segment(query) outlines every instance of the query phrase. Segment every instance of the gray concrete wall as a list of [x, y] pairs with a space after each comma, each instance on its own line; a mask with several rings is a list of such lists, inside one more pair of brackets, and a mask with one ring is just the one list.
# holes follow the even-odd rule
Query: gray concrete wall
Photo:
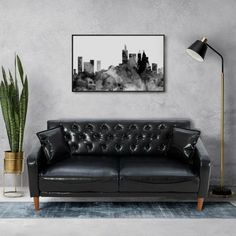
[[[12, 68], [14, 52], [19, 53], [29, 77], [30, 89], [29, 109], [25, 137], [25, 154], [29, 153], [33, 143], [37, 142], [36, 132], [46, 128], [46, 120], [61, 118], [139, 118], [147, 119], [152, 118], [188, 118], [194, 121], [194, 126], [202, 130], [202, 137], [210, 154], [213, 163], [212, 184], [219, 179], [219, 137], [220, 131], [219, 127], [220, 105], [219, 99], [220, 85], [220, 59], [209, 50], [205, 63], [199, 63], [193, 60], [185, 54], [185, 48], [196, 39], [206, 36], [211, 44], [225, 56], [225, 120], [225, 144], [226, 180], [228, 185], [236, 185], [236, 151], [235, 147], [236, 139], [236, 82], [235, 78], [236, 70], [236, 49], [235, 45], [236, 31], [236, 22], [235, 18], [236, 4], [235, 0], [174, 0], [86, 0], [37, 0], [0, 0], [0, 65]], [[119, 34], [152, 34], [162, 33], [166, 35], [166, 93], [71, 93], [71, 34], [77, 33], [104, 34], [108, 33]], [[3, 122], [1, 117], [0, 124], [0, 147], [1, 159], [0, 172], [2, 172], [3, 151], [9, 148]]]

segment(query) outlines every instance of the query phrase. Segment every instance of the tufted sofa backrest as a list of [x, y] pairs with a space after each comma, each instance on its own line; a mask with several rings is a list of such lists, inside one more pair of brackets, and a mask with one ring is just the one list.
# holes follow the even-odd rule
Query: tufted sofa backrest
[[[63, 125], [66, 140], [70, 146], [72, 154], [92, 154], [124, 155], [147, 154], [151, 155], [164, 153], [168, 147], [171, 134], [172, 127], [190, 128], [190, 121], [186, 120], [50, 120], [46, 123], [48, 129]], [[168, 139], [167, 143], [166, 137]]]

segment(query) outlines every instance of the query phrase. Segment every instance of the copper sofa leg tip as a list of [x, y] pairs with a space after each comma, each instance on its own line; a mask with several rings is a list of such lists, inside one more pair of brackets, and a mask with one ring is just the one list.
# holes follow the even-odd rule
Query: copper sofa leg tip
[[202, 211], [203, 206], [204, 198], [198, 198], [197, 203], [197, 209], [198, 211]]
[[39, 211], [40, 210], [39, 205], [39, 197], [34, 197], [34, 203], [35, 211]]

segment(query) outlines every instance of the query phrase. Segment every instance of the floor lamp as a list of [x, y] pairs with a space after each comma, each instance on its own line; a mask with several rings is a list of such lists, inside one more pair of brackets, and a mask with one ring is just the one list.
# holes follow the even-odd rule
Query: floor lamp
[[220, 148], [220, 186], [215, 187], [211, 190], [213, 195], [224, 196], [228, 196], [232, 195], [232, 191], [224, 186], [224, 61], [223, 57], [220, 53], [207, 43], [207, 38], [205, 38], [205, 37], [200, 40], [195, 41], [190, 47], [186, 49], [186, 52], [193, 58], [198, 61], [203, 62], [208, 47], [213, 50], [216, 54], [220, 56], [222, 64], [221, 75], [221, 134], [220, 139], [221, 143]]

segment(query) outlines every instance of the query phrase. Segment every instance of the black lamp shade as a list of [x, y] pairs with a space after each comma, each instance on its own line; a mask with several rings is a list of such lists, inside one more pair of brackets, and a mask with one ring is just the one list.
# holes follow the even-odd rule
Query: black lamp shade
[[199, 40], [196, 41], [187, 49], [186, 50], [187, 53], [192, 57], [198, 61], [202, 62], [204, 59], [207, 49], [207, 45], [206, 43]]

